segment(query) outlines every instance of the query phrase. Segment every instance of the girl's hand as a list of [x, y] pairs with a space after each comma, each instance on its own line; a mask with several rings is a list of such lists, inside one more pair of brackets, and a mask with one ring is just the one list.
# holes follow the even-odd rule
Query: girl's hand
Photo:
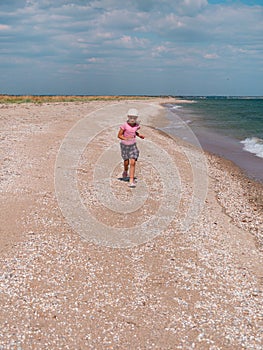
[[142, 140], [143, 138], [144, 140], [145, 136], [140, 134], [139, 136]]

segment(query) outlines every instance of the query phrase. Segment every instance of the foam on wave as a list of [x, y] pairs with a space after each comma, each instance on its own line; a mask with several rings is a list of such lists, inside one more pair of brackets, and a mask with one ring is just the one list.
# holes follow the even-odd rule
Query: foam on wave
[[252, 153], [261, 158], [263, 158], [263, 140], [257, 137], [253, 137], [249, 138], [244, 139], [246, 140], [241, 141], [242, 145], [243, 143], [244, 145], [243, 149], [251, 153]]

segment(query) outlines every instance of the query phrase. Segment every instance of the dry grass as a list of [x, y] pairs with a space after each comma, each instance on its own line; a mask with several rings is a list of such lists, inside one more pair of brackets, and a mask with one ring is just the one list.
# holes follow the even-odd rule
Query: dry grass
[[0, 95], [0, 103], [35, 103], [39, 104], [43, 103], [62, 102], [76, 102], [99, 101], [122, 100], [143, 100], [151, 98], [154, 98], [154, 96], [106, 96], [88, 95], [70, 96], [66, 95], [62, 96], [48, 95]]

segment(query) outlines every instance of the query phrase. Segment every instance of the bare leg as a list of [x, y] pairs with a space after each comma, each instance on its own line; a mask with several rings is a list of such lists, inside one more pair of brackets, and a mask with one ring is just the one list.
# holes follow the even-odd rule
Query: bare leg
[[129, 163], [129, 158], [128, 160], [124, 160], [124, 171], [128, 171]]
[[135, 165], [136, 163], [135, 159], [130, 159], [130, 182], [134, 182], [135, 169]]

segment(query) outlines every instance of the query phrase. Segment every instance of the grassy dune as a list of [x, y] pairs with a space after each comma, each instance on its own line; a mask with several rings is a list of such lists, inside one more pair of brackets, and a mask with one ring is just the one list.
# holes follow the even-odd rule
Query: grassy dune
[[96, 96], [90, 95], [70, 96], [66, 95], [62, 96], [48, 95], [0, 95], [0, 103], [34, 103], [39, 104], [43, 103], [62, 102], [81, 102], [105, 100], [109, 101], [110, 100], [135, 100], [133, 99], [139, 100], [143, 100], [151, 98], [154, 98], [154, 96]]

